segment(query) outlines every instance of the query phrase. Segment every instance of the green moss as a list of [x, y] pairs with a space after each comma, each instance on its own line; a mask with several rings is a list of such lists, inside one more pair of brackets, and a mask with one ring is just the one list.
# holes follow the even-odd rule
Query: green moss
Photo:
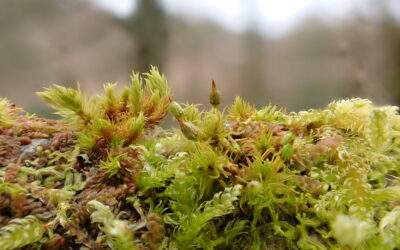
[[8, 127], [12, 126], [15, 121], [15, 115], [12, 109], [11, 105], [7, 99], [1, 98], [0, 99], [0, 126], [3, 127]]
[[[86, 96], [82, 91], [55, 85], [38, 94], [62, 115], [62, 120], [52, 123], [35, 117], [19, 116], [10, 111], [11, 106], [3, 100], [1, 127], [10, 135], [7, 140], [16, 141], [47, 131], [44, 136], [49, 143], [33, 153], [26, 159], [14, 151], [0, 155], [0, 241], [10, 249], [24, 246], [61, 248], [76, 247], [121, 249], [396, 249], [400, 247], [400, 214], [399, 210], [400, 190], [400, 118], [397, 107], [379, 107], [365, 99], [352, 99], [333, 102], [325, 108], [289, 113], [271, 104], [259, 109], [239, 97], [224, 112], [219, 109], [221, 95], [213, 83], [210, 95], [211, 110], [201, 110], [197, 105], [173, 103], [166, 79], [153, 67], [147, 75], [132, 74], [130, 85], [118, 90], [116, 84], [106, 84], [103, 96]], [[168, 130], [162, 129], [159, 125], [168, 111], [176, 118], [176, 127]], [[22, 237], [21, 225], [37, 233], [29, 237]], [[24, 123], [17, 130], [9, 125], [11, 121], [17, 124]], [[11, 151], [12, 145], [2, 149]]]

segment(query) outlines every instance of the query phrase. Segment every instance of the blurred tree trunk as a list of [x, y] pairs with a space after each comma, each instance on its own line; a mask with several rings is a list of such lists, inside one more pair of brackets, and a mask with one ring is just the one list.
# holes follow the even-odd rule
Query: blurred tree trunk
[[132, 35], [135, 47], [131, 57], [131, 66], [135, 71], [142, 72], [147, 71], [150, 65], [157, 66], [162, 70], [164, 65], [165, 57], [168, 41], [168, 18], [160, 2], [156, 0], [138, 0], [136, 11], [131, 14], [125, 21], [125, 26], [130, 34]]
[[394, 99], [396, 105], [400, 106], [400, 25], [393, 19], [387, 19], [383, 24], [383, 30], [387, 44], [390, 49], [390, 54], [392, 57], [393, 62], [393, 66], [389, 70], [389, 74], [388, 76], [391, 83], [389, 87], [393, 89]]
[[266, 104], [266, 93], [265, 83], [266, 85], [265, 68], [266, 63], [265, 44], [266, 40], [262, 35], [259, 29], [261, 16], [259, 12], [258, 6], [256, 1], [247, 1], [245, 7], [245, 15], [247, 19], [247, 28], [243, 35], [242, 42], [243, 49], [242, 68], [241, 74], [242, 78], [241, 82], [243, 83], [245, 87], [243, 95], [251, 102], [259, 106]]
[[389, 83], [390, 81], [389, 90], [393, 93], [394, 101], [396, 105], [400, 106], [400, 24], [398, 20], [396, 20], [395, 15], [391, 10], [389, 2], [385, 0], [377, 2], [379, 9], [380, 13], [380, 24], [382, 32], [384, 43], [387, 47], [389, 59], [390, 59], [392, 63], [387, 70], [388, 74], [387, 75]]
[[265, 96], [265, 60], [264, 51], [265, 47], [263, 43], [266, 42], [257, 31], [248, 29], [243, 36], [243, 48], [244, 52], [242, 68], [242, 82], [245, 87], [244, 94], [248, 100], [255, 104], [260, 105], [266, 104]]

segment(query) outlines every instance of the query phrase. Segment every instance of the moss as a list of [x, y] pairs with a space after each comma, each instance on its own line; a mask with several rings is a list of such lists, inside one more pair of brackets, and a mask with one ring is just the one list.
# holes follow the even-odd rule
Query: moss
[[11, 105], [7, 99], [0, 98], [0, 125], [3, 127], [8, 127], [12, 126], [14, 122], [14, 118], [15, 114], [13, 114], [12, 106]]
[[[0, 103], [0, 135], [3, 139], [0, 150], [0, 243], [6, 250], [24, 247], [54, 249], [60, 248], [121, 249], [395, 249], [400, 247], [399, 201], [400, 197], [400, 118], [397, 107], [379, 107], [365, 99], [352, 99], [333, 102], [325, 108], [298, 112], [288, 112], [271, 104], [258, 109], [239, 97], [224, 112], [219, 108], [221, 96], [213, 82], [210, 95], [211, 110], [202, 110], [196, 105], [174, 103], [165, 77], [153, 67], [147, 75], [133, 74], [129, 85], [119, 90], [115, 84], [105, 84], [103, 96], [88, 96], [81, 91], [56, 85], [48, 88], [38, 94], [61, 116], [60, 120], [52, 121], [26, 114], [2, 99]], [[176, 127], [166, 130], [159, 125], [169, 111], [176, 119]], [[24, 234], [24, 229], [35, 233]]]

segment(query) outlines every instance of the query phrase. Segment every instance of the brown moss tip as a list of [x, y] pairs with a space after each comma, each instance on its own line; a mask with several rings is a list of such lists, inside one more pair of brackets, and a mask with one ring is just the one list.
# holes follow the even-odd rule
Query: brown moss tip
[[220, 99], [221, 99], [219, 91], [217, 89], [216, 84], [214, 80], [212, 80], [211, 89], [209, 99], [210, 103], [214, 108], [218, 108], [218, 107], [220, 104]]

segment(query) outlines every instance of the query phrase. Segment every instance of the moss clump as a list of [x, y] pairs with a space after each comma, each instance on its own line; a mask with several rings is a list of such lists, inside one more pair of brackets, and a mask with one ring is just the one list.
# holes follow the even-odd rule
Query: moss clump
[[[227, 110], [219, 111], [220, 95], [213, 82], [210, 96], [211, 110], [200, 110], [197, 105], [173, 103], [166, 79], [153, 67], [147, 75], [133, 74], [131, 84], [119, 91], [113, 84], [105, 85], [104, 94], [100, 96], [86, 96], [82, 91], [55, 85], [39, 93], [64, 119], [54, 121], [28, 116], [2, 99], [0, 106], [0, 242], [2, 249], [28, 248], [59, 249], [319, 249], [395, 249], [400, 247], [400, 118], [396, 107], [379, 107], [364, 99], [355, 99], [333, 102], [324, 109], [288, 113], [271, 104], [259, 109], [238, 97]], [[166, 130], [158, 126], [169, 111], [175, 118], [178, 128]]]

